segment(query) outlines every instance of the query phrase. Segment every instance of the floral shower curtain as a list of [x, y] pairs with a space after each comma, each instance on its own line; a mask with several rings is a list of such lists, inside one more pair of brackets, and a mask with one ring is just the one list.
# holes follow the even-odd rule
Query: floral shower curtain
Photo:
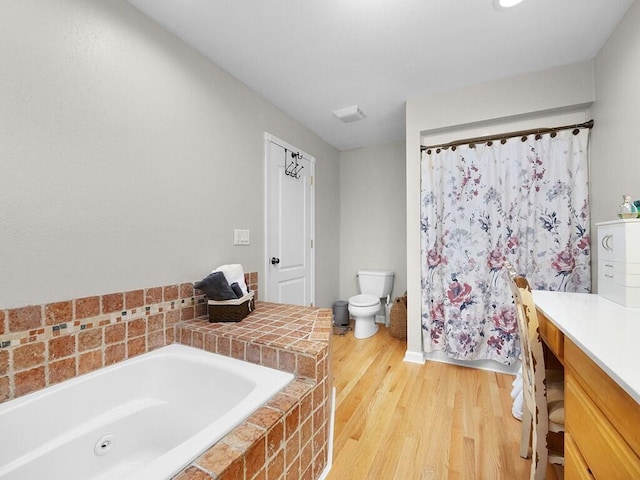
[[464, 360], [490, 359], [505, 364], [512, 364], [518, 357], [515, 311], [510, 291], [502, 272], [503, 261], [509, 260], [520, 274], [525, 275], [534, 289], [582, 292], [590, 292], [590, 252], [588, 186], [588, 128], [563, 130], [550, 134], [511, 138], [506, 141], [427, 150], [422, 154], [421, 177], [422, 330], [424, 351], [444, 351], [449, 357]]

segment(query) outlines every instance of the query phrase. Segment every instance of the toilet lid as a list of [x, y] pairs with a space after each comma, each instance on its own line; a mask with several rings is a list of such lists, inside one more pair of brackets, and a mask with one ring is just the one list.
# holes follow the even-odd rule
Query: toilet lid
[[355, 296], [354, 296], [349, 299], [349, 304], [354, 306], [359, 307], [373, 306], [380, 303], [380, 299], [372, 295], [366, 294], [360, 294]]

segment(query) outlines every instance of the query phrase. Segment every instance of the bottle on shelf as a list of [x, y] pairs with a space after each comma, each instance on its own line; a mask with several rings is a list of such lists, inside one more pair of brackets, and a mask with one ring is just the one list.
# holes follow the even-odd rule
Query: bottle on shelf
[[623, 195], [623, 203], [619, 206], [618, 211], [618, 217], [622, 219], [630, 219], [638, 217], [638, 210], [635, 205], [631, 201], [631, 195]]

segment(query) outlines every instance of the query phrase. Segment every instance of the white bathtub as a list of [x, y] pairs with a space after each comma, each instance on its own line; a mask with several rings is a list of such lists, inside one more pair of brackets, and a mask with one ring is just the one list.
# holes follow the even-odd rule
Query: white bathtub
[[256, 410], [294, 378], [291, 374], [180, 345], [171, 345], [5, 403], [0, 404], [0, 478], [4, 480], [59, 479], [97, 480], [116, 479], [157, 480], [171, 478]]

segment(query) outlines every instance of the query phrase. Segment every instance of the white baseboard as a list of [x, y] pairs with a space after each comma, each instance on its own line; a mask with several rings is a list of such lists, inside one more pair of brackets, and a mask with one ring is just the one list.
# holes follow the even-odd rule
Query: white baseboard
[[439, 351], [432, 352], [424, 352], [424, 358], [428, 361], [433, 361], [472, 368], [489, 371], [513, 375], [515, 376], [520, 367], [519, 362], [516, 362], [512, 365], [505, 365], [492, 360], [485, 360], [469, 361], [453, 359], [448, 356], [443, 352]]
[[513, 375], [515, 375], [520, 368], [519, 361], [512, 365], [504, 365], [498, 362], [491, 360], [486, 360], [468, 361], [453, 359], [448, 356], [443, 352], [439, 351], [430, 352], [412, 351], [406, 350], [403, 361], [411, 363], [423, 364], [427, 361], [433, 361], [455, 365]]
[[408, 349], [406, 352], [403, 360], [406, 362], [421, 364], [425, 364], [425, 358], [423, 352], [408, 351]]

